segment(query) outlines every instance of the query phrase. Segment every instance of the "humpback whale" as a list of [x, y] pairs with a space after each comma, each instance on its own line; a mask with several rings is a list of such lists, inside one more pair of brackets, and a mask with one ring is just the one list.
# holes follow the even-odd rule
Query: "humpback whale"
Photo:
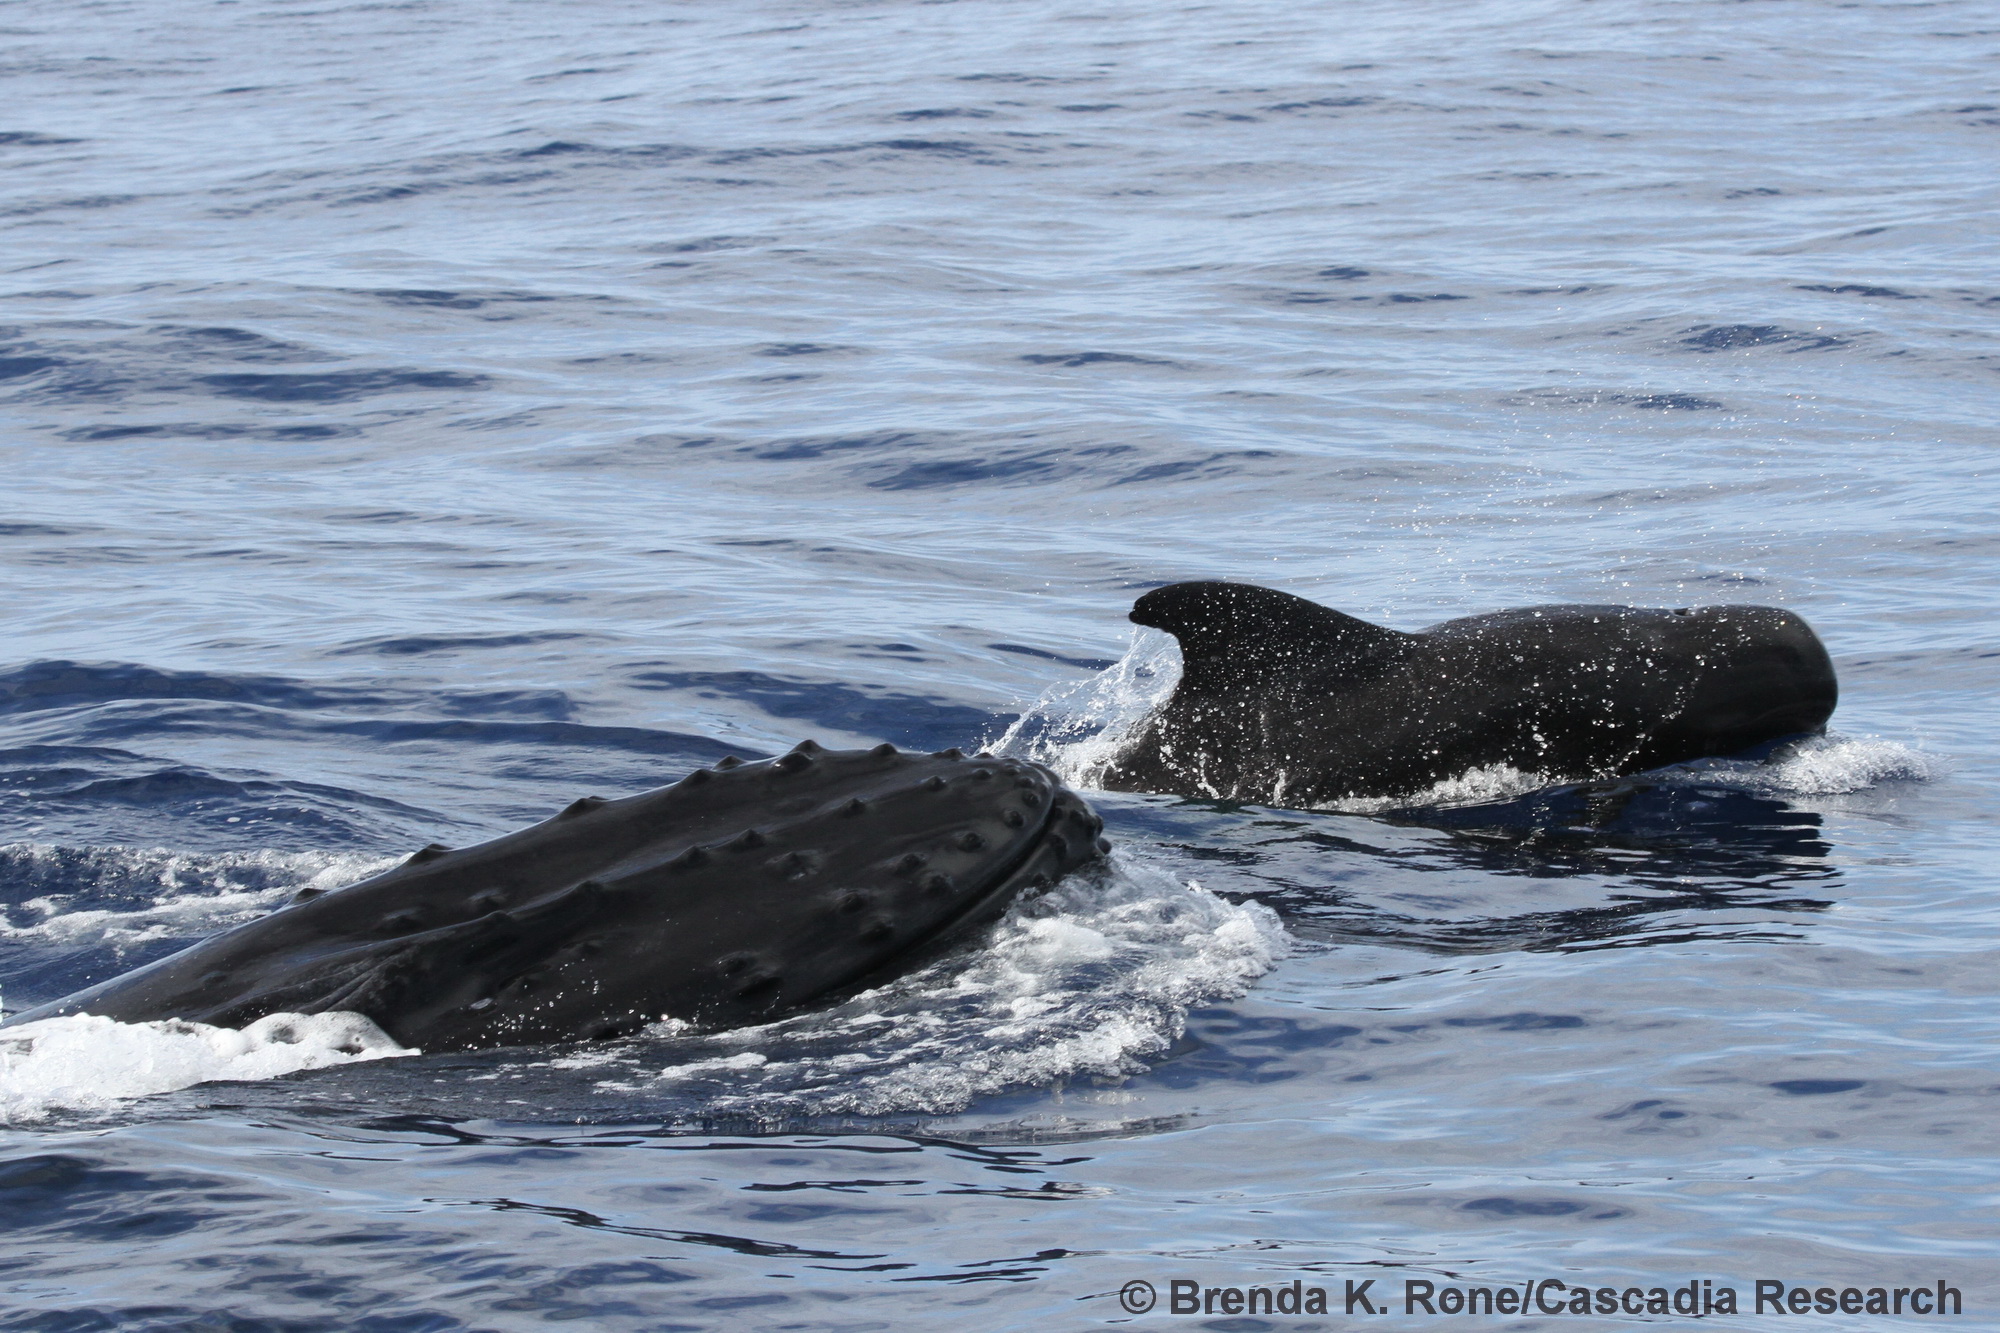
[[1751, 605], [1648, 609], [1611, 605], [1549, 605], [1450, 620], [1413, 634], [1380, 627], [1279, 590], [1226, 582], [1186, 582], [1158, 588], [1137, 599], [1129, 619], [1173, 634], [1180, 643], [1184, 671], [1172, 695], [1139, 725], [1100, 780], [1105, 789], [1175, 793], [1299, 807], [1347, 798], [1407, 796], [1480, 767], [1506, 765], [1556, 781], [1619, 776], [1705, 756], [1733, 754], [1769, 741], [1821, 729], [1838, 700], [1835, 676], [1825, 648], [1802, 618], [1781, 609]]
[[825, 1003], [912, 970], [1001, 913], [1020, 893], [1038, 891], [1109, 850], [1099, 818], [1045, 768], [1020, 759], [874, 750], [828, 751], [808, 740], [780, 758], [755, 762], [726, 759], [664, 788], [616, 800], [584, 797], [546, 821], [470, 848], [425, 847], [388, 872], [327, 894], [304, 893], [285, 907], [152, 964], [9, 1019], [8, 1026], [76, 1012], [133, 1022], [175, 1018], [238, 1028], [272, 1013], [360, 1012], [402, 1045], [437, 1051], [624, 1036], [663, 1016], [715, 1028], [759, 1023]]

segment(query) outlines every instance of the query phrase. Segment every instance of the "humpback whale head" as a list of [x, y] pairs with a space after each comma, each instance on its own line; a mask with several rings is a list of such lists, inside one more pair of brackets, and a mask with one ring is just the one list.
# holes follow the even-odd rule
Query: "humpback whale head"
[[1107, 851], [1097, 816], [1046, 769], [1018, 758], [900, 753], [892, 746], [833, 752], [808, 741], [784, 756], [750, 763], [728, 758], [661, 789], [617, 800], [580, 799], [538, 825], [468, 848], [427, 847], [385, 874], [284, 908], [133, 973], [16, 1017], [18, 1022], [80, 1011], [132, 1022], [176, 1017], [236, 1028], [275, 1012], [359, 1011], [405, 1046], [447, 1050], [623, 1035], [663, 1016], [713, 1028], [757, 1023], [820, 1004], [908, 971], [1002, 912], [1021, 893], [1038, 891]]

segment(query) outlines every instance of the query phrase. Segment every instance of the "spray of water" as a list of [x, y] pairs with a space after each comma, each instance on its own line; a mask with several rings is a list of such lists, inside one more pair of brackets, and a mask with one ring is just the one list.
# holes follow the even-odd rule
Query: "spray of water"
[[1136, 627], [1130, 645], [1119, 661], [1093, 678], [1052, 687], [1028, 708], [990, 748], [999, 753], [1030, 759], [1046, 765], [1072, 786], [1091, 789], [1131, 737], [1133, 728], [1170, 695], [1180, 677], [1181, 662], [1178, 642], [1160, 630]]

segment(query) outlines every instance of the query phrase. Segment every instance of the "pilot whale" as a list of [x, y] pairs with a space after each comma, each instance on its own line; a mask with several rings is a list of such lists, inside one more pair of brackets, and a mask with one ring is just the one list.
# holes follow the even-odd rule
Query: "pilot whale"
[[1455, 619], [1412, 633], [1380, 627], [1282, 591], [1230, 582], [1187, 582], [1161, 587], [1138, 598], [1129, 619], [1173, 634], [1180, 643], [1184, 671], [1172, 695], [1139, 726], [1099, 780], [1106, 789], [1176, 793], [1299, 807], [1347, 798], [1407, 796], [1480, 767], [1505, 765], [1557, 781], [1619, 776], [1706, 756], [1726, 755], [1823, 727], [1838, 698], [1829, 655], [1806, 622], [1786, 610], [1757, 606], [1715, 606], [1664, 610], [1612, 605], [1549, 605]]
[[1099, 818], [1045, 768], [1017, 758], [901, 753], [892, 746], [833, 752], [808, 741], [779, 758], [751, 763], [729, 758], [660, 789], [620, 799], [582, 798], [545, 822], [472, 847], [426, 846], [396, 868], [343, 889], [312, 895], [162, 960], [10, 1019], [8, 1026], [78, 1012], [131, 1022], [177, 1018], [236, 1029], [272, 1013], [360, 1012], [402, 1045], [436, 1051], [618, 1037], [665, 1016], [713, 1029], [759, 1023], [828, 1002], [914, 969], [1002, 912], [1018, 895], [1042, 889], [1108, 851]]

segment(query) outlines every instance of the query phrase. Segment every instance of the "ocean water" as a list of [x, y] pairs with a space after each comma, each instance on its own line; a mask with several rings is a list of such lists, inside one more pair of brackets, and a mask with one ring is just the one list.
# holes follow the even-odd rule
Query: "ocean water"
[[[19, 0], [0, 11], [0, 437], [7, 473], [0, 513], [0, 1000], [35, 1005], [432, 842], [489, 837], [585, 795], [635, 793], [722, 756], [821, 744], [995, 745], [1048, 759], [1079, 784], [1175, 674], [1172, 642], [1123, 619], [1143, 589], [1194, 576], [1269, 583], [1399, 628], [1536, 601], [1777, 603], [1808, 617], [1834, 653], [1844, 698], [1826, 739], [1586, 788], [1476, 772], [1412, 801], [1306, 812], [1145, 795], [1095, 795], [1118, 852], [955, 956], [834, 1011], [745, 1032], [467, 1055], [411, 1054], [352, 1020], [273, 1021], [244, 1032], [73, 1019], [0, 1038], [0, 1328], [310, 1330], [1335, 1329], [1380, 1306], [1371, 1327], [1621, 1327], [1668, 1314], [1425, 1314], [1405, 1286], [1737, 1290], [1746, 1329], [1758, 1280], [1832, 1290], [1836, 1308], [1792, 1323], [1857, 1331], [1928, 1320], [1837, 1309], [1840, 1290], [1957, 1288], [1965, 1327], [1996, 1327], [1999, 643], [1995, 631], [2000, 22], [1988, 4], [1565, 0], [1057, 6], [1041, 0], [496, 4]], [[1331, 1314], [1172, 1311], [1172, 1286], [1279, 1289], [1328, 1291]]]

